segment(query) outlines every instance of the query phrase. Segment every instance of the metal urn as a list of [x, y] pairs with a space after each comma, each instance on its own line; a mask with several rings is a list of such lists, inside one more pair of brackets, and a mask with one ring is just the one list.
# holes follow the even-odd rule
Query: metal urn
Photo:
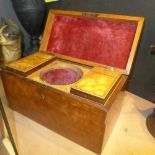
[[19, 19], [21, 23], [25, 29], [29, 34], [30, 35], [30, 39], [31, 51], [36, 51], [38, 50], [40, 41], [39, 38], [41, 34], [43, 29], [44, 21], [45, 16], [46, 8], [44, 0], [12, 0], [12, 4], [17, 16]]

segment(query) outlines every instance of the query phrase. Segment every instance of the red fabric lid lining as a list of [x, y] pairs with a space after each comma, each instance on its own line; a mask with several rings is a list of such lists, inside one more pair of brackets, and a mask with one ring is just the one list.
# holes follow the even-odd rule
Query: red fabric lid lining
[[102, 64], [119, 68], [125, 69], [128, 61], [128, 59], [133, 41], [137, 27], [137, 22], [123, 21], [101, 19], [87, 18], [75, 16], [59, 15], [54, 16], [54, 22], [50, 22], [53, 23], [52, 29], [47, 48], [48, 53], [54, 52], [65, 55], [80, 59], [86, 60]]

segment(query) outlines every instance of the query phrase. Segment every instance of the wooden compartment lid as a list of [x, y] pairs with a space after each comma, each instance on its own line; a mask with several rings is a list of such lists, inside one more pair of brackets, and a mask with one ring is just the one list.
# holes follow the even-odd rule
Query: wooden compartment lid
[[54, 60], [54, 56], [41, 52], [37, 52], [35, 53], [23, 58], [16, 61], [8, 64], [6, 65], [6, 69], [25, 76], [42, 67], [46, 65], [52, 61]]
[[120, 69], [122, 70], [124, 74], [129, 74], [133, 61], [138, 44], [143, 25], [144, 19], [143, 17], [134, 17], [121, 15], [117, 15], [94, 13], [82, 12], [72, 11], [50, 10], [41, 46], [40, 51], [51, 53], [58, 57], [76, 61], [82, 63], [90, 64], [94, 66], [109, 66]]

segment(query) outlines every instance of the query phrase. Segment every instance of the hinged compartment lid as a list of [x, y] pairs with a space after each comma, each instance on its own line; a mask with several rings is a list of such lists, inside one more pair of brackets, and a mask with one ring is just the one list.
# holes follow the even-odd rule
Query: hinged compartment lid
[[91, 64], [95, 65], [109, 66], [123, 70], [123, 73], [129, 75], [130, 71], [133, 61], [138, 44], [143, 25], [144, 19], [143, 17], [136, 17], [117, 15], [106, 14], [69, 11], [51, 10], [48, 17], [42, 42], [40, 49], [40, 51], [51, 53], [59, 57], [71, 60], [74, 60], [81, 63]]

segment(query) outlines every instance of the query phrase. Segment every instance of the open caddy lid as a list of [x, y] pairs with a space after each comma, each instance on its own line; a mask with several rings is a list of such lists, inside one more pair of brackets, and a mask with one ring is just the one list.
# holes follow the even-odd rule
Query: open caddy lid
[[123, 73], [129, 75], [130, 71], [133, 61], [138, 44], [143, 26], [144, 21], [144, 17], [134, 17], [121, 15], [117, 15], [94, 13], [82, 12], [72, 11], [50, 10], [49, 13], [40, 50], [46, 52], [54, 54], [57, 57], [63, 58], [71, 60], [85, 64], [96, 66], [108, 66], [116, 68], [122, 70]]

